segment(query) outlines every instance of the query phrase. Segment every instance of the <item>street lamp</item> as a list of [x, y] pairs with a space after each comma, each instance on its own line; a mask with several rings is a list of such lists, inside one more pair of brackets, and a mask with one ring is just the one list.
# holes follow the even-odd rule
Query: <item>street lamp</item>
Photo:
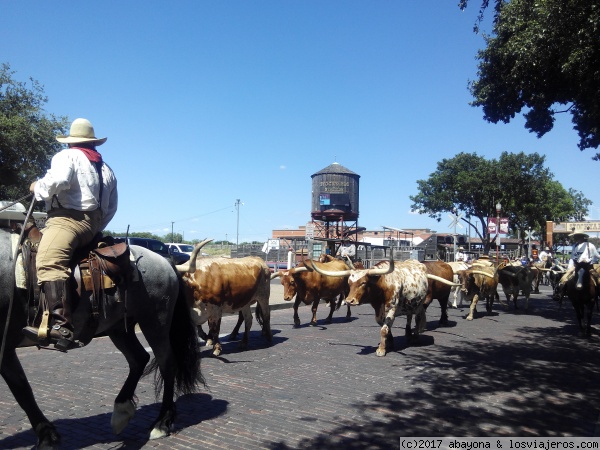
[[500, 222], [501, 204], [498, 200], [498, 202], [496, 205], [497, 219], [496, 228], [497, 226], [496, 243], [496, 266], [500, 265], [499, 264], [499, 262], [500, 238], [499, 240]]

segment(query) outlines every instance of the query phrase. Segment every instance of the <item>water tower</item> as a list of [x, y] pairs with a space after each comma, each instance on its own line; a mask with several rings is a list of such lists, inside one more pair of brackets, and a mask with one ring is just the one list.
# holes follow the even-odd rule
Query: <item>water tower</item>
[[344, 167], [335, 161], [334, 163], [312, 175], [312, 191], [311, 216], [315, 240], [326, 241], [330, 253], [335, 254], [340, 245], [356, 244], [358, 227], [357, 222], [359, 215], [359, 175]]

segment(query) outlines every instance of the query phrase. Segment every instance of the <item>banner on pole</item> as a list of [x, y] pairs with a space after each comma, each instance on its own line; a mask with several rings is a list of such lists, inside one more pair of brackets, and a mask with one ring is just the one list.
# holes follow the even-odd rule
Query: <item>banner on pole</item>
[[508, 234], [509, 230], [509, 222], [508, 218], [504, 217], [500, 217], [499, 227], [499, 231], [497, 225], [497, 218], [493, 217], [489, 217], [487, 225], [487, 231], [489, 235], [502, 234]]

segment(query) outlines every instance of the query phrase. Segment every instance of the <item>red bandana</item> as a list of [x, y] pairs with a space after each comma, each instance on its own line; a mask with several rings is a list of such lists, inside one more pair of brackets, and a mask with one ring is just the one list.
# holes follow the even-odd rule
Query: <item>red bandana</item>
[[100, 153], [95, 150], [81, 147], [71, 147], [71, 148], [79, 150], [83, 152], [88, 159], [89, 160], [93, 163], [101, 163], [102, 161], [102, 157]]

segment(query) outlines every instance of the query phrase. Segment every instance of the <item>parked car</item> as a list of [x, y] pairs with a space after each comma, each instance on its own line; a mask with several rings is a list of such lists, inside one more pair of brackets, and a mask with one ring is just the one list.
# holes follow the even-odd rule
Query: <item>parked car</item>
[[189, 244], [177, 243], [167, 243], [164, 245], [167, 245], [172, 252], [177, 252], [186, 254], [191, 255], [192, 252], [194, 248], [194, 246]]
[[182, 264], [186, 262], [190, 259], [190, 255], [183, 253], [170, 251], [168, 246], [164, 243], [156, 239], [133, 237], [114, 237], [115, 243], [126, 242], [130, 245], [136, 245], [147, 248], [152, 251], [159, 254], [167, 259], [171, 260], [176, 265]]

